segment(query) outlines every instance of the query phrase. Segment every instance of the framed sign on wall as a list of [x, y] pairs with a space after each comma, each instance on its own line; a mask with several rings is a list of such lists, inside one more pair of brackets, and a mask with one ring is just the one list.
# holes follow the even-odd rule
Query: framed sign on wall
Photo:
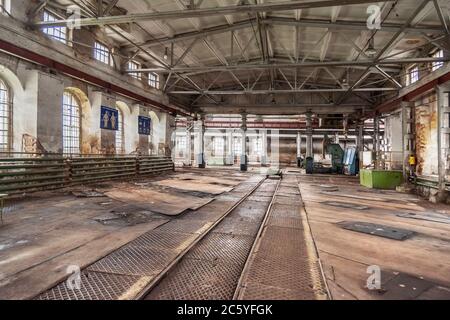
[[103, 106], [101, 106], [100, 127], [102, 129], [110, 130], [114, 130], [117, 131], [118, 129], [118, 110], [109, 107]]
[[138, 133], [144, 135], [150, 135], [151, 133], [151, 119], [148, 117], [143, 116], [139, 116], [138, 119]]

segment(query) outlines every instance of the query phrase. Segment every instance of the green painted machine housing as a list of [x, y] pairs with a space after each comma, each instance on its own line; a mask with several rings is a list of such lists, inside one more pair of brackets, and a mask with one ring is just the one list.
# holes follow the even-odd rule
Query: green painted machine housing
[[397, 186], [400, 186], [403, 182], [403, 175], [402, 171], [397, 171], [391, 170], [393, 171], [383, 170], [360, 170], [360, 181], [361, 185], [369, 188], [378, 189], [388, 189], [395, 190]]

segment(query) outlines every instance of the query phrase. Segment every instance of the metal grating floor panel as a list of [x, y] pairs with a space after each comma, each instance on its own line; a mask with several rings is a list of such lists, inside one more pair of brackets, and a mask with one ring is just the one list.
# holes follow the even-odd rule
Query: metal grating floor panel
[[294, 290], [283, 288], [269, 286], [258, 283], [252, 282], [246, 283], [245, 297], [241, 300], [314, 300], [316, 295], [310, 290], [304, 291]]
[[256, 221], [252, 221], [246, 220], [242, 218], [236, 218], [230, 217], [223, 220], [212, 232], [215, 233], [220, 233], [238, 235], [242, 235], [255, 236], [258, 231], [260, 222]]
[[134, 286], [142, 278], [140, 277], [101, 273], [95, 272], [83, 271], [81, 274], [80, 290], [73, 290], [68, 287], [66, 282], [62, 282], [57, 286], [41, 294], [34, 299], [39, 300], [117, 300]]
[[100, 260], [87, 268], [87, 270], [101, 272], [128, 275], [132, 275], [141, 276], [145, 275], [149, 276], [158, 274], [175, 258], [177, 254], [175, 251], [152, 248], [146, 247], [126, 246]]
[[212, 223], [202, 220], [194, 220], [178, 219], [174, 219], [169, 222], [157, 228], [156, 230], [164, 232], [168, 232], [191, 233], [196, 233], [201, 234], [208, 226], [212, 224]]
[[152, 230], [140, 236], [136, 239], [129, 243], [128, 246], [146, 247], [157, 248], [168, 250], [174, 250], [178, 251], [187, 241], [189, 242], [193, 241], [197, 236], [196, 234], [184, 233], [168, 232], [164, 232], [156, 230]]
[[244, 265], [253, 243], [253, 237], [248, 236], [224, 234], [220, 233], [210, 233], [197, 245], [188, 253], [186, 257], [189, 258], [203, 260], [233, 262]]
[[296, 218], [300, 218], [300, 206], [296, 205], [291, 205], [275, 204], [272, 208], [271, 216], [276, 217]]
[[146, 298], [146, 300], [230, 300], [233, 296], [238, 280], [242, 270], [242, 266], [235, 263], [213, 262], [205, 260], [187, 259], [183, 259], [179, 264], [176, 269], [167, 276]]
[[302, 203], [300, 196], [287, 196], [277, 195], [274, 202], [275, 204], [292, 205], [301, 205]]
[[303, 229], [302, 219], [298, 218], [294, 218], [282, 216], [271, 216], [268, 222], [269, 227], [270, 226], [275, 226], [287, 228]]

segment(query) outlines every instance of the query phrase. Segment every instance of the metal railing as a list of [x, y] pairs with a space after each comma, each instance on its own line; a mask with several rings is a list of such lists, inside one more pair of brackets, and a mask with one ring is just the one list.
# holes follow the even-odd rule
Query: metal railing
[[78, 157], [48, 156], [36, 158], [14, 157], [0, 157], [0, 193], [9, 195], [26, 192], [31, 192], [46, 189], [55, 189], [79, 184], [123, 178], [128, 177], [135, 177], [167, 171], [174, 170], [174, 165], [170, 157], [152, 156], [83, 156]]

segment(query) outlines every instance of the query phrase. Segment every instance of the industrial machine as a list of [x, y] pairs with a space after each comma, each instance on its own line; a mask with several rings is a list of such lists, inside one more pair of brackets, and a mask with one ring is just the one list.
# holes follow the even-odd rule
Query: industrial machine
[[315, 162], [311, 156], [306, 159], [306, 164], [305, 166], [307, 174], [319, 173], [320, 174], [341, 174], [354, 175], [358, 174], [359, 168], [359, 161], [358, 154], [356, 148], [352, 147], [346, 148], [345, 152], [339, 144], [335, 143], [330, 143], [325, 146], [324, 150], [325, 154], [331, 155], [331, 166], [324, 166], [323, 163]]

